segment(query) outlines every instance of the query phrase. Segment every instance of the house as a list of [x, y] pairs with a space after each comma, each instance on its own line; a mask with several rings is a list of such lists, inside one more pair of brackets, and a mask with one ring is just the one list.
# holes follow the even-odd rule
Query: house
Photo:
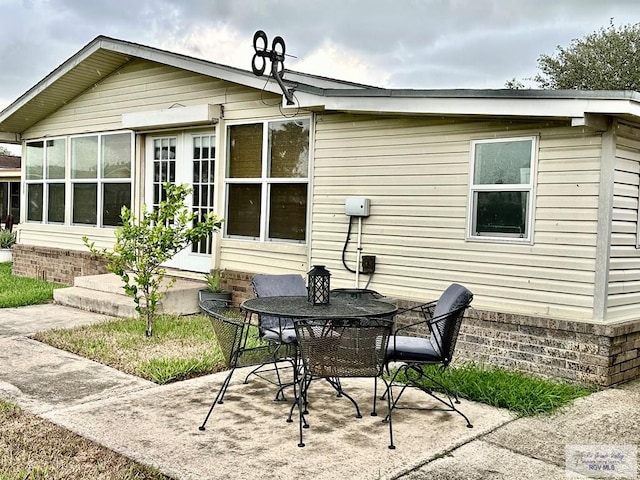
[[0, 227], [4, 226], [5, 222], [10, 214], [12, 215], [14, 222], [18, 222], [20, 217], [20, 193], [21, 171], [21, 157], [12, 155], [0, 155]]
[[[332, 287], [365, 287], [399, 299], [402, 305], [434, 299], [451, 282], [461, 282], [474, 292], [474, 312], [467, 318], [457, 349], [461, 357], [607, 386], [640, 376], [640, 243], [638, 206], [640, 182], [640, 94], [632, 92], [501, 90], [390, 90], [286, 71], [283, 82], [295, 101], [289, 106], [279, 83], [246, 71], [103, 36], [92, 41], [0, 113], [0, 140], [23, 143], [23, 208], [14, 255], [14, 273], [71, 283], [73, 276], [97, 273], [102, 266], [91, 260], [81, 238], [86, 234], [100, 246], [111, 247], [121, 206], [155, 205], [161, 200], [161, 184], [166, 181], [192, 184], [191, 208], [200, 212], [214, 211], [226, 220], [221, 234], [176, 256], [169, 265], [179, 274], [226, 268], [238, 301], [248, 295], [248, 281], [254, 273], [304, 273], [318, 263], [330, 269]], [[367, 275], [355, 269], [359, 257], [366, 257]]]

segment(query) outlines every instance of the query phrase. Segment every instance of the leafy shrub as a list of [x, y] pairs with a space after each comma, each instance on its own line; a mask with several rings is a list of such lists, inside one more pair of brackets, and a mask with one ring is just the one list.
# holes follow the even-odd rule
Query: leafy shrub
[[16, 240], [15, 233], [5, 229], [0, 229], [0, 248], [11, 248], [15, 244]]

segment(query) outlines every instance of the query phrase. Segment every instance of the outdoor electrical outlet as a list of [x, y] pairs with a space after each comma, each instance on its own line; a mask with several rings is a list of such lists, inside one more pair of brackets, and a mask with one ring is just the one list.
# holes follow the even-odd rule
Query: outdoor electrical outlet
[[363, 255], [361, 260], [362, 268], [362, 273], [367, 274], [371, 274], [375, 272], [375, 265], [376, 257], [371, 255]]

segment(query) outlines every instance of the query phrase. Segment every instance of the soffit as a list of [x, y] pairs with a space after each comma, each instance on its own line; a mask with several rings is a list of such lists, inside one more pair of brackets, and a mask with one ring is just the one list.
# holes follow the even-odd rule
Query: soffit
[[21, 133], [49, 115], [83, 92], [121, 67], [129, 61], [130, 57], [122, 53], [98, 49], [90, 54], [85, 58], [71, 66], [67, 65], [64, 72], [55, 71], [35, 87], [26, 93], [3, 112], [0, 124], [0, 132]]

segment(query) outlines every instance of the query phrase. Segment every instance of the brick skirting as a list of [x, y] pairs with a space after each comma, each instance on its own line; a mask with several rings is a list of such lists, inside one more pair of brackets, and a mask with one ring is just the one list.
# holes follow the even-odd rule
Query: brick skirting
[[628, 381], [640, 376], [640, 320], [608, 325], [505, 314], [493, 312], [470, 311], [464, 321], [457, 347], [458, 359], [471, 360], [550, 377], [558, 377], [573, 381], [608, 386]]
[[[457, 344], [455, 361], [471, 361], [505, 367], [527, 373], [605, 386], [609, 386], [640, 377], [640, 320], [611, 325], [580, 322], [475, 310], [469, 309], [465, 318]], [[69, 251], [51, 248], [15, 245], [13, 249], [13, 271], [16, 275], [33, 277], [70, 285], [76, 276], [93, 275], [107, 272], [103, 261], [92, 257], [89, 253]], [[254, 297], [250, 284], [253, 273], [226, 270], [222, 282], [223, 287], [232, 291], [234, 304], [240, 304], [243, 300]], [[397, 316], [397, 324], [405, 324], [418, 320], [417, 312], [412, 312]], [[398, 303], [400, 308], [415, 306], [416, 302], [400, 299]]]
[[13, 261], [12, 266], [13, 275], [36, 278], [72, 286], [75, 277], [107, 273], [104, 260], [93, 258], [89, 252], [73, 251], [46, 247], [15, 244], [12, 250]]

